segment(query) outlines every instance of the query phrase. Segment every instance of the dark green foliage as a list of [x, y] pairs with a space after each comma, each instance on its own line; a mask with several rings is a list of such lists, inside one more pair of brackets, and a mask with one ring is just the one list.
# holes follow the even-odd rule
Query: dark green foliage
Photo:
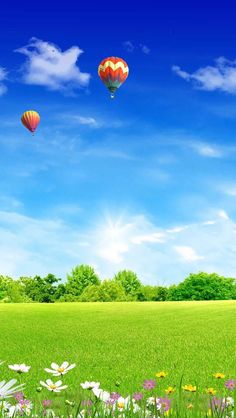
[[29, 277], [24, 277], [20, 278], [20, 282], [25, 289], [25, 293], [32, 301], [39, 302], [43, 302], [48, 303], [55, 302], [56, 298], [57, 290], [57, 284], [61, 279], [56, 278], [53, 274], [48, 274], [44, 279], [39, 276], [35, 276], [34, 278]]
[[167, 298], [168, 291], [167, 288], [160, 286], [154, 286], [146, 285], [142, 285], [139, 289], [137, 293], [137, 300], [142, 301], [165, 301]]
[[75, 267], [67, 277], [66, 283], [60, 283], [61, 279], [57, 278], [52, 273], [43, 278], [39, 276], [31, 277], [21, 277], [17, 280], [12, 279], [11, 277], [0, 275], [0, 302], [10, 303], [31, 302], [35, 302], [52, 303], [57, 302], [98, 301], [102, 302], [119, 301], [167, 301], [204, 300], [223, 300], [232, 299], [236, 300], [236, 280], [233, 278], [227, 278], [214, 273], [209, 274], [204, 272], [200, 272], [196, 274], [191, 273], [185, 280], [177, 285], [171, 285], [169, 288], [161, 286], [142, 285], [134, 272], [127, 270], [121, 271], [116, 274], [113, 280], [104, 280], [102, 283], [93, 268], [87, 265], [80, 265]]
[[215, 273], [209, 274], [204, 272], [200, 272], [197, 274], [190, 274], [183, 282], [176, 286], [174, 285], [169, 288], [168, 293], [168, 300], [221, 300], [232, 299], [235, 294], [235, 279], [231, 278], [227, 278], [220, 276]]

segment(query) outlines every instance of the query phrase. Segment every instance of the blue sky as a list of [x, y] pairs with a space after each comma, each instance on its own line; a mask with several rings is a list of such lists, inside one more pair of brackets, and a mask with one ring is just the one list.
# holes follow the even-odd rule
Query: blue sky
[[[22, 2], [18, 5], [3, 5], [0, 18], [0, 100], [1, 104], [0, 121], [0, 259], [1, 273], [15, 276], [54, 273], [63, 279], [75, 264], [86, 263], [93, 265], [102, 278], [112, 277], [118, 270], [126, 268], [136, 271], [142, 282], [156, 284], [177, 283], [190, 273], [202, 270], [236, 277], [235, 257], [236, 253], [236, 53], [235, 10], [225, 2], [222, 6], [199, 3], [194, 6], [186, 2], [166, 2], [157, 7], [156, 2], [146, 1], [144, 6], [128, 2], [120, 7], [110, 2], [81, 4], [70, 1], [56, 6], [41, 1], [32, 9], [32, 2]], [[127, 82], [118, 90], [116, 100], [112, 100], [97, 75], [97, 67], [101, 60], [110, 55], [120, 56], [128, 62], [130, 72]], [[20, 123], [21, 114], [28, 109], [35, 109], [41, 114], [41, 123], [34, 138]]]

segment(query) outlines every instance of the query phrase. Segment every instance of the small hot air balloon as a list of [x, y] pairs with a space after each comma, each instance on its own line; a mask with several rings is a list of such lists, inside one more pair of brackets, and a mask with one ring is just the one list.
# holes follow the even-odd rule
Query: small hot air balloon
[[40, 117], [38, 113], [37, 112], [33, 110], [25, 111], [21, 118], [22, 123], [28, 130], [34, 134], [40, 121]]
[[98, 68], [98, 74], [102, 81], [106, 86], [111, 93], [111, 98], [114, 98], [115, 93], [118, 88], [122, 85], [127, 78], [129, 73], [129, 69], [127, 63], [123, 59], [116, 57], [108, 57], [101, 62]]

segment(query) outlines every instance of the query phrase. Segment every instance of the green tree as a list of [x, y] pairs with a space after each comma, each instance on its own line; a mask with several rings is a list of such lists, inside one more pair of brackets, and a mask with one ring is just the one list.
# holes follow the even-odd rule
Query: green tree
[[96, 302], [100, 301], [100, 296], [99, 291], [100, 285], [92, 284], [90, 285], [88, 285], [83, 291], [79, 298], [80, 301], [83, 302]]
[[42, 278], [39, 276], [35, 276], [34, 278], [28, 277], [21, 277], [20, 280], [24, 288], [25, 293], [32, 301], [39, 302], [50, 303], [55, 302], [57, 293], [57, 284], [61, 279], [56, 278], [53, 274], [48, 274], [46, 277]]
[[126, 297], [125, 292], [121, 284], [113, 280], [105, 280], [99, 285], [90, 285], [84, 289], [83, 293], [80, 297], [80, 301], [87, 302], [105, 302], [118, 301], [122, 301], [126, 300]]
[[156, 295], [156, 288], [155, 286], [147, 285], [141, 285], [137, 292], [137, 300], [142, 301], [155, 301]]
[[190, 274], [183, 282], [176, 286], [171, 286], [168, 291], [168, 300], [218, 300], [232, 299], [235, 291], [235, 278], [227, 278], [214, 273], [209, 274], [204, 272], [200, 272], [196, 274]]
[[141, 286], [141, 282], [140, 281], [135, 273], [129, 270], [124, 270], [119, 272], [114, 276], [114, 280], [122, 285], [123, 289], [124, 287], [125, 294], [135, 298], [137, 297], [137, 294]]
[[167, 288], [160, 286], [142, 285], [137, 292], [137, 300], [142, 301], [165, 301], [167, 297], [167, 292], [168, 294]]
[[93, 268], [87, 265], [83, 265], [76, 266], [68, 276], [67, 274], [66, 293], [76, 296], [80, 296], [86, 287], [93, 284], [95, 285], [99, 285], [100, 284], [100, 280]]
[[26, 296], [24, 287], [21, 284], [19, 280], [15, 280], [7, 276], [0, 276], [0, 301], [3, 302], [15, 303], [28, 302], [31, 300]]

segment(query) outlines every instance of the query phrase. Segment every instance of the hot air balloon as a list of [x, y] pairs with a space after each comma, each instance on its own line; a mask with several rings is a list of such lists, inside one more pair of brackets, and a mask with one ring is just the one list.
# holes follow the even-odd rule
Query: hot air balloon
[[121, 86], [128, 77], [129, 69], [127, 63], [123, 59], [116, 57], [108, 57], [101, 62], [98, 68], [98, 74], [102, 81], [106, 86], [111, 93], [111, 98], [114, 98], [115, 93], [117, 89]]
[[37, 112], [33, 110], [25, 111], [21, 118], [22, 123], [28, 130], [34, 134], [40, 121], [40, 117], [38, 113]]

